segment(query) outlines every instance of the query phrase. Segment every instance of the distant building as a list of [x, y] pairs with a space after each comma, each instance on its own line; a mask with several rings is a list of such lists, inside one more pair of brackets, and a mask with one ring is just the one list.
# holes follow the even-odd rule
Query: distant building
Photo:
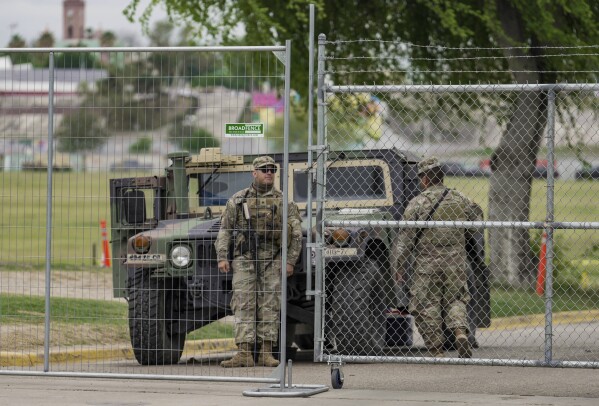
[[84, 0], [63, 0], [63, 39], [76, 42], [85, 38], [85, 4]]
[[[104, 32], [102, 29], [94, 29], [90, 27], [85, 27], [85, 0], [63, 0], [63, 34], [61, 39], [56, 40], [54, 46], [59, 48], [74, 47], [98, 47], [102, 46], [101, 39]], [[103, 62], [107, 63], [109, 58], [108, 54], [104, 54], [100, 56]], [[120, 42], [117, 38], [115, 43], [110, 46], [120, 46]]]
[[[9, 57], [0, 57], [0, 157], [4, 158], [0, 165], [0, 170], [19, 170], [24, 163], [38, 162], [37, 156], [47, 155], [49, 118], [48, 107], [49, 99], [50, 73], [47, 68], [35, 68], [28, 64], [12, 65]], [[66, 112], [75, 110], [84, 99], [83, 89], [94, 92], [98, 81], [108, 78], [108, 71], [101, 69], [54, 69], [54, 105], [52, 118], [53, 128], [57, 130]], [[80, 166], [74, 157], [70, 157], [70, 167], [76, 169]], [[61, 159], [61, 165], [67, 162]]]
[[[8, 61], [1, 59], [0, 64], [0, 106], [4, 109], [20, 104], [15, 104], [15, 97], [43, 97], [41, 104], [47, 106], [47, 98], [49, 91], [50, 70], [46, 68], [36, 68], [28, 64], [13, 65]], [[92, 69], [78, 68], [70, 69], [54, 68], [54, 97], [65, 96], [71, 98], [81, 95], [81, 87], [85, 86], [88, 91], [94, 91], [97, 82], [109, 77], [108, 71], [104, 69]], [[4, 99], [8, 97], [12, 98], [9, 104], [3, 104]]]

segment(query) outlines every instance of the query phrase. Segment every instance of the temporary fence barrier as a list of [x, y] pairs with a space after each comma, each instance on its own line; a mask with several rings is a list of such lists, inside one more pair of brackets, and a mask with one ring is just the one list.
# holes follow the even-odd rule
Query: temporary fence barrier
[[[287, 168], [288, 158], [291, 47], [289, 42], [282, 46], [1, 49], [0, 90], [0, 146], [2, 154], [2, 227], [0, 262], [0, 321], [1, 373], [272, 383], [288, 396], [311, 394], [327, 388], [285, 385], [286, 347], [277, 344], [286, 342], [287, 248], [287, 222], [280, 222], [280, 250], [269, 260], [256, 251], [245, 263], [264, 262], [252, 288], [237, 295], [237, 310], [242, 300], [257, 310], [247, 326], [230, 302], [239, 272], [220, 273], [214, 246], [227, 200], [237, 191], [252, 185], [253, 159], [261, 155], [275, 156], [277, 168]], [[282, 361], [279, 368], [252, 363], [250, 367], [223, 368], [219, 363], [237, 353], [241, 327], [255, 332], [249, 349], [258, 356], [264, 329], [274, 344], [271, 353]], [[283, 192], [278, 204], [284, 218], [288, 215], [287, 179], [279, 173], [272, 182]], [[263, 297], [270, 298], [266, 306], [280, 309], [265, 328], [264, 309], [251, 304]], [[104, 270], [96, 266], [95, 247], [101, 237]], [[237, 236], [244, 231], [240, 224], [223, 230]], [[264, 285], [267, 271], [276, 283]]]

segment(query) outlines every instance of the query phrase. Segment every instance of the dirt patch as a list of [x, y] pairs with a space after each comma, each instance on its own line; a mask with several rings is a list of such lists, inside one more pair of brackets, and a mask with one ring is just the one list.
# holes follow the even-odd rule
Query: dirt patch
[[[53, 270], [51, 274], [51, 297], [60, 297], [72, 299], [83, 299], [123, 301], [122, 297], [118, 299], [113, 298], [112, 285], [112, 272], [106, 268], [98, 270]], [[55, 347], [85, 345], [105, 345], [109, 343], [127, 343], [129, 339], [127, 325], [112, 326], [104, 324], [64, 323], [53, 321], [51, 325], [50, 338], [50, 346]], [[0, 323], [0, 348], [4, 351], [12, 352], [29, 351], [43, 351], [45, 330], [43, 321], [39, 323], [29, 323], [25, 321], [17, 323]], [[45, 297], [46, 283], [45, 271], [27, 271], [1, 270], [0, 275], [0, 293]], [[41, 316], [43, 320], [43, 315], [33, 314], [31, 316]]]
[[[126, 326], [116, 326], [81, 324], [69, 324], [57, 322], [52, 322], [50, 330], [50, 347], [56, 348], [65, 347], [71, 347], [80, 345], [85, 346], [104, 346], [119, 343], [128, 343], [129, 338], [128, 331]], [[19, 352], [23, 351], [32, 352], [43, 352], [44, 344], [45, 329], [43, 324], [3, 324], [0, 327], [0, 340], [2, 351], [13, 352]]]
[[[78, 299], [113, 300], [112, 283], [112, 272], [109, 270], [101, 269], [99, 270], [68, 271], [62, 270], [52, 270], [51, 275], [51, 296]], [[0, 271], [0, 293], [6, 293], [30, 296], [45, 296], [46, 282], [46, 276], [44, 271]]]

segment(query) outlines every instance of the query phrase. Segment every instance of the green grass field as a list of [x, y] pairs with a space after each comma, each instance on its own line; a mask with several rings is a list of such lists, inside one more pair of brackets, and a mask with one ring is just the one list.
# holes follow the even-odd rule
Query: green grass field
[[[52, 227], [52, 251], [53, 265], [59, 267], [66, 265], [75, 266], [88, 266], [93, 264], [92, 245], [96, 246], [96, 261], [101, 255], [101, 239], [100, 220], [105, 219], [110, 224], [109, 199], [109, 178], [121, 176], [112, 173], [100, 172], [83, 173], [75, 172], [60, 172], [54, 174], [53, 188]], [[0, 262], [3, 266], [34, 268], [44, 267], [46, 253], [47, 175], [43, 172], [0, 172], [0, 203], [2, 207], [0, 222], [3, 232], [0, 236]], [[136, 176], [129, 173], [123, 176]]]
[[[137, 176], [133, 173], [119, 174], [103, 172], [63, 172], [54, 174], [53, 190], [52, 243], [53, 267], [77, 266], [91, 266], [94, 262], [92, 246], [96, 246], [96, 262], [101, 254], [101, 240], [100, 220], [106, 219], [110, 227], [109, 197], [108, 182], [111, 177]], [[4, 268], [13, 267], [17, 269], [30, 268], [41, 268], [45, 265], [46, 241], [46, 206], [47, 178], [45, 172], [2, 172], [0, 176], [0, 225], [3, 231], [0, 235], [0, 265]], [[555, 219], [562, 221], [597, 221], [599, 217], [599, 181], [567, 181], [557, 180], [555, 190]], [[556, 240], [566, 260], [577, 260], [585, 258], [599, 258], [599, 233], [594, 231], [572, 230], [557, 230]], [[447, 184], [464, 192], [482, 206], [488, 218], [488, 179], [478, 178], [447, 178]], [[535, 180], [533, 186], [531, 212], [531, 221], [541, 221], [545, 220], [546, 188], [544, 181]]]
[[[69, 334], [68, 340], [69, 344], [90, 344], [96, 342], [128, 342], [129, 338], [127, 304], [123, 301], [114, 301], [79, 299], [71, 299], [59, 297], [52, 297], [50, 303], [51, 322], [54, 330]], [[0, 294], [0, 325], [18, 325], [43, 326], [45, 319], [45, 297], [8, 294]], [[188, 334], [187, 340], [232, 338], [234, 333], [232, 324], [221, 321], [216, 321]], [[43, 331], [34, 329], [28, 333], [36, 336], [34, 342], [43, 339]], [[52, 339], [60, 339], [64, 344], [66, 339], [63, 335]]]
[[[545, 310], [545, 297], [537, 295], [535, 292], [518, 289], [512, 289], [494, 288], [491, 293], [491, 314], [492, 318], [497, 318], [527, 315], [544, 314]], [[556, 287], [554, 292], [552, 310], [554, 312], [578, 311], [599, 309], [599, 291], [595, 290], [587, 290]]]
[[[69, 322], [75, 324], [92, 324], [127, 325], [127, 306], [125, 302], [81, 299], [71, 299], [59, 297], [52, 297], [50, 303], [51, 321]], [[2, 323], [21, 322], [25, 321], [33, 324], [44, 323], [45, 301], [44, 297], [7, 294], [1, 294], [0, 299], [0, 314], [2, 318]]]
[[[554, 202], [555, 210], [554, 217], [556, 221], [590, 222], [599, 220], [599, 182], [593, 181], [556, 180]], [[555, 230], [555, 241], [564, 256], [563, 260], [577, 260], [583, 258], [599, 258], [599, 233], [591, 230]], [[449, 177], [446, 182], [448, 186], [461, 191], [480, 204], [485, 213], [485, 218], [488, 219], [488, 199], [489, 181], [485, 178], [465, 178]], [[534, 180], [531, 198], [531, 210], [530, 221], [544, 221], [546, 217], [546, 184], [544, 180]]]

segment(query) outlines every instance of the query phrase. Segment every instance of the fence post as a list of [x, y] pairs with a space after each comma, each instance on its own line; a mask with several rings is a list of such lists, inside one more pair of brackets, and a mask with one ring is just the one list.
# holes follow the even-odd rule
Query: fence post
[[306, 260], [304, 265], [306, 274], [306, 296], [309, 300], [314, 293], [312, 281], [312, 263], [311, 259], [312, 245], [312, 234], [310, 231], [313, 217], [312, 208], [312, 184], [314, 172], [313, 171], [313, 152], [312, 148], [313, 144], [313, 88], [314, 60], [314, 5], [310, 4], [309, 10], [310, 14], [309, 43], [308, 99], [309, 100], [308, 109], [308, 145], [307, 149], [308, 153], [308, 167], [310, 172], [308, 173], [307, 192], [306, 207], [308, 230], [306, 237]]
[[[324, 221], [323, 223], [324, 201], [324, 177], [325, 155], [323, 150], [317, 155], [316, 192], [316, 229], [315, 248], [315, 263], [316, 267], [315, 284], [316, 285], [314, 323], [314, 361], [320, 361], [323, 353], [323, 329], [324, 265], [322, 247]], [[325, 110], [324, 82], [325, 66], [325, 46], [326, 36], [320, 33], [318, 40], [317, 92], [317, 147], [324, 148], [325, 138], [325, 124], [324, 120]]]
[[288, 219], [288, 200], [289, 156], [289, 125], [290, 103], [290, 81], [291, 59], [291, 40], [286, 40], [284, 99], [284, 161], [285, 175], [282, 179], [283, 197], [283, 209], [282, 218], [284, 219], [282, 227], [281, 278], [281, 316], [280, 339], [280, 388], [282, 392], [285, 387], [286, 340], [287, 310], [287, 277], [286, 266], [287, 262], [288, 226], [287, 217]]
[[554, 153], [555, 119], [555, 102], [556, 94], [553, 88], [548, 91], [547, 152], [547, 157], [548, 161], [547, 168], [547, 202], [545, 228], [546, 238], [546, 267], [545, 290], [545, 361], [548, 365], [552, 360], [552, 315], [553, 293], [553, 270], [554, 246], [553, 241], [554, 201], [554, 162], [555, 158]]
[[53, 115], [54, 111], [53, 107], [54, 97], [54, 52], [49, 52], [49, 79], [48, 102], [48, 144], [47, 185], [46, 222], [46, 253], [45, 276], [45, 312], [44, 349], [44, 372], [49, 372], [49, 354], [50, 332], [50, 312], [51, 276], [52, 213], [52, 202], [53, 162], [53, 150], [54, 146], [53, 133]]

